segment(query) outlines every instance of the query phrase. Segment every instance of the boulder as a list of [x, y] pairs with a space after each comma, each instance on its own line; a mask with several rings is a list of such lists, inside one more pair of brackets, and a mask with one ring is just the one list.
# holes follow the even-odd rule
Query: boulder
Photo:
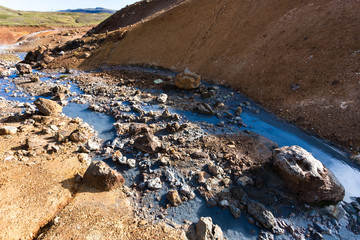
[[309, 152], [298, 146], [292, 146], [290, 147], [287, 146], [275, 149], [273, 152], [273, 164], [276, 171], [282, 178], [289, 189], [296, 194], [299, 200], [308, 203], [317, 203], [321, 202], [326, 203], [335, 203], [343, 200], [345, 193], [344, 187], [342, 185], [332, 172], [328, 169], [318, 160], [313, 157]]
[[184, 72], [177, 74], [177, 75], [174, 80], [174, 82], [175, 86], [181, 89], [186, 90], [195, 89], [199, 87], [200, 86], [201, 78], [200, 76], [193, 73], [188, 70], [185, 70]]
[[17, 127], [9, 126], [0, 126], [0, 135], [15, 135], [17, 133], [18, 129]]
[[56, 115], [62, 112], [62, 107], [54, 101], [46, 99], [40, 98], [34, 102], [34, 103], [40, 112], [41, 113], [46, 116]]
[[138, 149], [145, 152], [150, 153], [154, 153], [159, 152], [160, 147], [161, 149], [161, 144], [158, 138], [152, 134], [151, 133], [147, 133], [137, 138], [134, 143], [134, 146]]
[[16, 68], [20, 74], [28, 74], [32, 73], [32, 69], [31, 65], [23, 63], [18, 63], [17, 65], [16, 63]]
[[71, 141], [75, 142], [79, 142], [83, 143], [87, 141], [88, 141], [89, 137], [87, 133], [81, 129], [76, 129], [78, 130], [75, 130], [71, 133], [69, 137]]
[[253, 201], [251, 201], [247, 206], [248, 213], [255, 219], [263, 225], [264, 227], [274, 229], [272, 228], [277, 228], [277, 223], [276, 219], [270, 211], [266, 209], [263, 205], [257, 202]]
[[101, 161], [96, 161], [91, 163], [84, 175], [83, 181], [86, 184], [96, 188], [97, 189], [103, 191], [109, 191], [109, 190], [123, 186], [125, 182], [125, 180], [121, 174], [116, 171], [111, 169], [105, 162]]
[[177, 190], [170, 190], [167, 194], [166, 196], [169, 201], [170, 201], [173, 206], [177, 206], [181, 204], [182, 202], [182, 201]]
[[196, 225], [196, 240], [222, 240], [224, 239], [222, 230], [221, 229], [218, 225], [214, 225], [211, 217], [201, 217], [197, 224]]

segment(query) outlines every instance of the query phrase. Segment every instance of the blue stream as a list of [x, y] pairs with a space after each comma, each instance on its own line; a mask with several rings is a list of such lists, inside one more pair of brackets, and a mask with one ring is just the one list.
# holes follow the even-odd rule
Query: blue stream
[[[348, 155], [344, 152], [325, 141], [313, 136], [261, 109], [259, 114], [245, 108], [241, 118], [247, 126], [245, 129], [255, 132], [279, 144], [279, 146], [292, 145], [298, 145], [310, 152], [326, 166], [333, 171], [336, 176], [344, 186], [346, 190], [346, 194], [345, 201], [350, 201], [350, 197], [360, 197], [360, 172], [358, 168], [352, 164]], [[228, 210], [224, 210], [217, 207], [209, 208], [199, 197], [178, 207], [169, 209], [169, 216], [181, 216], [181, 219], [174, 218], [175, 222], [186, 219], [195, 222], [200, 216], [209, 216], [213, 217], [215, 223], [220, 225], [229, 239], [241, 239], [256, 238], [258, 232], [258, 228], [248, 223], [244, 214], [238, 219], [234, 219]], [[67, 115], [73, 117], [79, 117], [94, 127], [99, 133], [99, 137], [103, 139], [104, 141], [114, 139], [116, 135], [113, 125], [116, 119], [101, 113], [93, 112], [87, 109], [88, 105], [84, 105], [69, 103], [62, 111]], [[215, 117], [210, 117], [203, 115], [194, 114], [189, 111], [174, 109], [170, 109], [171, 112], [175, 112], [180, 114], [187, 119], [194, 122], [203, 121], [216, 124], [222, 119]], [[8, 87], [15, 90], [16, 86], [10, 81], [0, 77], [0, 96], [10, 100], [25, 102], [30, 101], [30, 97], [11, 97], [12, 92], [6, 93], [3, 88]], [[239, 102], [250, 101], [240, 94], [235, 93], [227, 103], [230, 106], [234, 109]], [[220, 87], [220, 93], [225, 94], [232, 92], [231, 89]], [[73, 84], [71, 91], [81, 93], [81, 91]], [[234, 127], [230, 133], [243, 130], [245, 128]], [[146, 106], [142, 109], [155, 109], [156, 111], [157, 106]], [[48, 78], [42, 78], [42, 82], [50, 79]], [[8, 78], [15, 78], [17, 75], [13, 75]], [[129, 172], [130, 176], [134, 177], [134, 174]]]

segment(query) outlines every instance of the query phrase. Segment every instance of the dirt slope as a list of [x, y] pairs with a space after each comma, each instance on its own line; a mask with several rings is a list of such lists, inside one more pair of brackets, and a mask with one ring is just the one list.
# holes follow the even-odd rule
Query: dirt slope
[[36, 32], [47, 30], [51, 29], [52, 28], [42, 27], [16, 27], [0, 26], [0, 45], [12, 44], [17, 42], [19, 39], [20, 38], [31, 33]]
[[149, 21], [138, 24], [128, 31], [124, 39], [105, 44], [90, 58], [84, 63], [82, 67], [92, 67], [104, 64], [116, 65], [123, 64], [147, 64], [161, 66], [180, 71], [187, 67], [210, 80], [229, 85], [261, 103], [272, 111], [305, 128], [348, 147], [358, 148], [360, 144], [360, 115], [359, 111], [360, 103], [358, 95], [360, 76], [359, 64], [360, 56], [360, 39], [359, 22], [360, 3], [355, 0], [344, 1], [338, 0], [313, 0], [299, 1], [271, 0], [267, 1], [207, 0], [187, 1]]
[[185, 0], [143, 0], [128, 6], [118, 11], [107, 19], [101, 23], [97, 26], [93, 28], [92, 32], [96, 34], [103, 33], [107, 31], [111, 31], [123, 27], [139, 22], [146, 18], [162, 11], [164, 11], [175, 5], [184, 1]]

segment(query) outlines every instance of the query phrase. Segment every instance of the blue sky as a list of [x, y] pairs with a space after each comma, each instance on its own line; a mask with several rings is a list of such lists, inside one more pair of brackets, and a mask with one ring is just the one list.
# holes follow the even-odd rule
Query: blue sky
[[118, 10], [126, 6], [135, 2], [140, 1], [138, 0], [79, 0], [21, 0], [0, 0], [0, 5], [13, 9], [18, 10], [46, 11], [52, 11], [68, 9], [83, 8], [89, 8], [102, 7], [111, 9]]

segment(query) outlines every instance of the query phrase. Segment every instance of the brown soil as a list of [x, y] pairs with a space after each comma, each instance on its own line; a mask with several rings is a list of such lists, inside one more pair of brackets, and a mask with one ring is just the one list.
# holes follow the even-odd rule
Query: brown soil
[[77, 38], [81, 38], [89, 29], [89, 27], [82, 27], [80, 28], [58, 28], [47, 32], [43, 32], [30, 37], [22, 36], [18, 41], [25, 41], [20, 45], [15, 47], [14, 50], [20, 52], [26, 52], [30, 51], [34, 49], [40, 45], [45, 45], [49, 48], [52, 48], [56, 46], [61, 45], [69, 41], [73, 40]]
[[133, 216], [132, 208], [128, 199], [123, 192], [119, 189], [108, 192], [98, 192], [94, 189], [84, 186], [82, 186], [75, 198], [56, 218], [51, 227], [43, 234], [38, 239], [135, 239], [182, 239], [182, 231], [166, 225], [158, 225], [149, 224], [145, 221], [140, 221]]
[[270, 1], [265, 3], [256, 1], [214, 0], [203, 0], [193, 1], [189, 0], [144, 23], [139, 23], [127, 30], [125, 39], [110, 41], [102, 45], [96, 53], [85, 61], [82, 68], [90, 68], [105, 64], [116, 65], [141, 64], [160, 66], [179, 71], [187, 68], [202, 75], [205, 79], [233, 87], [289, 121], [344, 146], [358, 150], [360, 143], [360, 115], [359, 111], [360, 103], [358, 95], [359, 87], [359, 44], [360, 34], [358, 30], [360, 5], [357, 1], [323, 0], [291, 1]]
[[16, 27], [0, 26], [0, 45], [6, 45], [15, 43], [22, 37], [31, 33], [47, 30], [51, 29], [52, 28], [44, 27]]
[[[76, 185], [74, 177], [77, 173], [83, 173], [86, 169], [86, 164], [80, 163], [75, 152], [78, 145], [69, 143], [63, 144], [59, 152], [55, 154], [48, 153], [45, 149], [46, 145], [55, 142], [52, 134], [42, 134], [41, 129], [49, 124], [56, 125], [62, 130], [71, 132], [78, 124], [69, 123], [69, 119], [61, 117], [49, 118], [43, 118], [46, 123], [37, 123], [34, 125], [27, 125], [23, 124], [17, 118], [10, 118], [2, 114], [1, 121], [1, 125], [21, 127], [22, 131], [12, 136], [0, 136], [0, 216], [0, 239], [31, 239], [36, 235], [40, 228], [48, 223], [58, 212], [62, 208], [70, 201], [75, 190]], [[24, 151], [24, 146], [26, 139], [31, 139], [36, 143], [34, 149], [29, 151]], [[13, 112], [19, 112], [20, 109], [16, 109], [9, 107], [3, 102], [1, 105], [2, 112], [6, 113]]]
[[142, 21], [147, 18], [158, 14], [165, 11], [174, 6], [184, 1], [185, 0], [154, 0], [150, 1], [146, 0], [142, 0], [144, 1], [137, 2], [122, 9], [118, 11], [107, 19], [98, 25], [99, 26], [94, 27], [92, 32], [96, 34], [103, 33], [107, 31], [112, 31]]

